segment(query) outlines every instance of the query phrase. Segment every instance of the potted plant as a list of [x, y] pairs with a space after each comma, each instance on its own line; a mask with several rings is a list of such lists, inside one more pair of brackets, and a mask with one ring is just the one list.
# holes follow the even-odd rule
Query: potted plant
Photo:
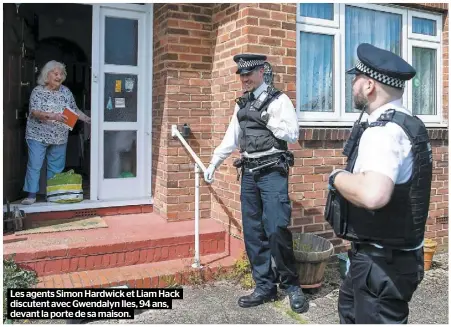
[[437, 243], [437, 242], [431, 239], [425, 238], [424, 243], [424, 270], [427, 271], [430, 269], [433, 260], [433, 256], [436, 251]]
[[334, 250], [333, 244], [324, 238], [311, 233], [301, 233], [293, 232], [293, 248], [299, 276], [300, 282], [302, 288], [318, 288], [321, 286], [324, 276], [325, 269]]

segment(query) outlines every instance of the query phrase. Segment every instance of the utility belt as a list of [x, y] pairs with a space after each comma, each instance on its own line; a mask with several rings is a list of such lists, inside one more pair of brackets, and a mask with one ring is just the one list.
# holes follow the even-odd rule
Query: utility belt
[[399, 249], [388, 248], [384, 247], [385, 248], [379, 248], [371, 244], [351, 242], [351, 250], [354, 254], [358, 252], [366, 254], [370, 256], [380, 257], [384, 257], [388, 263], [392, 263], [394, 257], [409, 256], [413, 255], [417, 257], [417, 259], [421, 259], [423, 249], [421, 248], [416, 250], [412, 250], [408, 251]]
[[282, 175], [287, 176], [289, 171], [289, 167], [294, 166], [294, 157], [291, 151], [285, 151], [261, 157], [255, 158], [251, 158], [243, 157], [235, 160], [233, 165], [237, 170], [237, 181], [239, 180], [240, 176], [244, 169], [248, 169], [250, 173], [259, 174], [270, 169], [274, 169], [279, 170]]

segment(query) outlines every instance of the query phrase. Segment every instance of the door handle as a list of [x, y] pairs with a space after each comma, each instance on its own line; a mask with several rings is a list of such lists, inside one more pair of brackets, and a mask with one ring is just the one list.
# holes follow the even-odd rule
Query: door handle
[[21, 82], [21, 84], [20, 82], [21, 86], [29, 86], [30, 84], [30, 82], [25, 82], [27, 83]]

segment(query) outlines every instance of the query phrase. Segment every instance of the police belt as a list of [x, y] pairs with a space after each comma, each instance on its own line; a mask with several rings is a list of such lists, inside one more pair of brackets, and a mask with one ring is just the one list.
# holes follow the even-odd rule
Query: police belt
[[280, 158], [283, 153], [284, 152], [279, 152], [274, 154], [273, 154], [256, 158], [252, 158], [244, 157], [242, 158], [243, 162], [243, 166], [248, 169], [251, 169], [274, 162], [274, 165], [277, 164], [277, 160]]
[[393, 257], [414, 255], [418, 257], [421, 255], [422, 248], [415, 250], [411, 250], [409, 251], [405, 250], [388, 248], [384, 247], [385, 248], [379, 248], [373, 245], [364, 243], [359, 243], [351, 242], [351, 251], [356, 254], [357, 252], [366, 254], [370, 256], [380, 257], [384, 257], [390, 261]]

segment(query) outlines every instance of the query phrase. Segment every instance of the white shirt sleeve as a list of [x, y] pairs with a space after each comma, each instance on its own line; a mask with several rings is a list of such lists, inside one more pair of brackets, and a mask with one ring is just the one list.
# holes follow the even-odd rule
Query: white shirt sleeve
[[240, 128], [238, 119], [237, 114], [239, 107], [240, 106], [236, 105], [234, 111], [231, 121], [228, 127], [224, 137], [220, 145], [214, 150], [212, 158], [210, 163], [215, 165], [216, 168], [238, 147], [239, 143]]
[[267, 124], [267, 128], [279, 139], [287, 141], [289, 143], [297, 143], [299, 136], [299, 131], [298, 122], [297, 118], [296, 111], [291, 101], [287, 95], [283, 93], [279, 98], [273, 101], [269, 106], [267, 111], [270, 117]]
[[[407, 136], [399, 126], [393, 123], [389, 123], [383, 127], [372, 127], [367, 129], [363, 134], [359, 145], [357, 161], [355, 167], [354, 172], [359, 173], [371, 171], [383, 174], [390, 178], [395, 185], [400, 179], [400, 174], [410, 176], [411, 172], [411, 145]], [[410, 172], [406, 171], [410, 168]], [[405, 179], [402, 175], [401, 179]]]

